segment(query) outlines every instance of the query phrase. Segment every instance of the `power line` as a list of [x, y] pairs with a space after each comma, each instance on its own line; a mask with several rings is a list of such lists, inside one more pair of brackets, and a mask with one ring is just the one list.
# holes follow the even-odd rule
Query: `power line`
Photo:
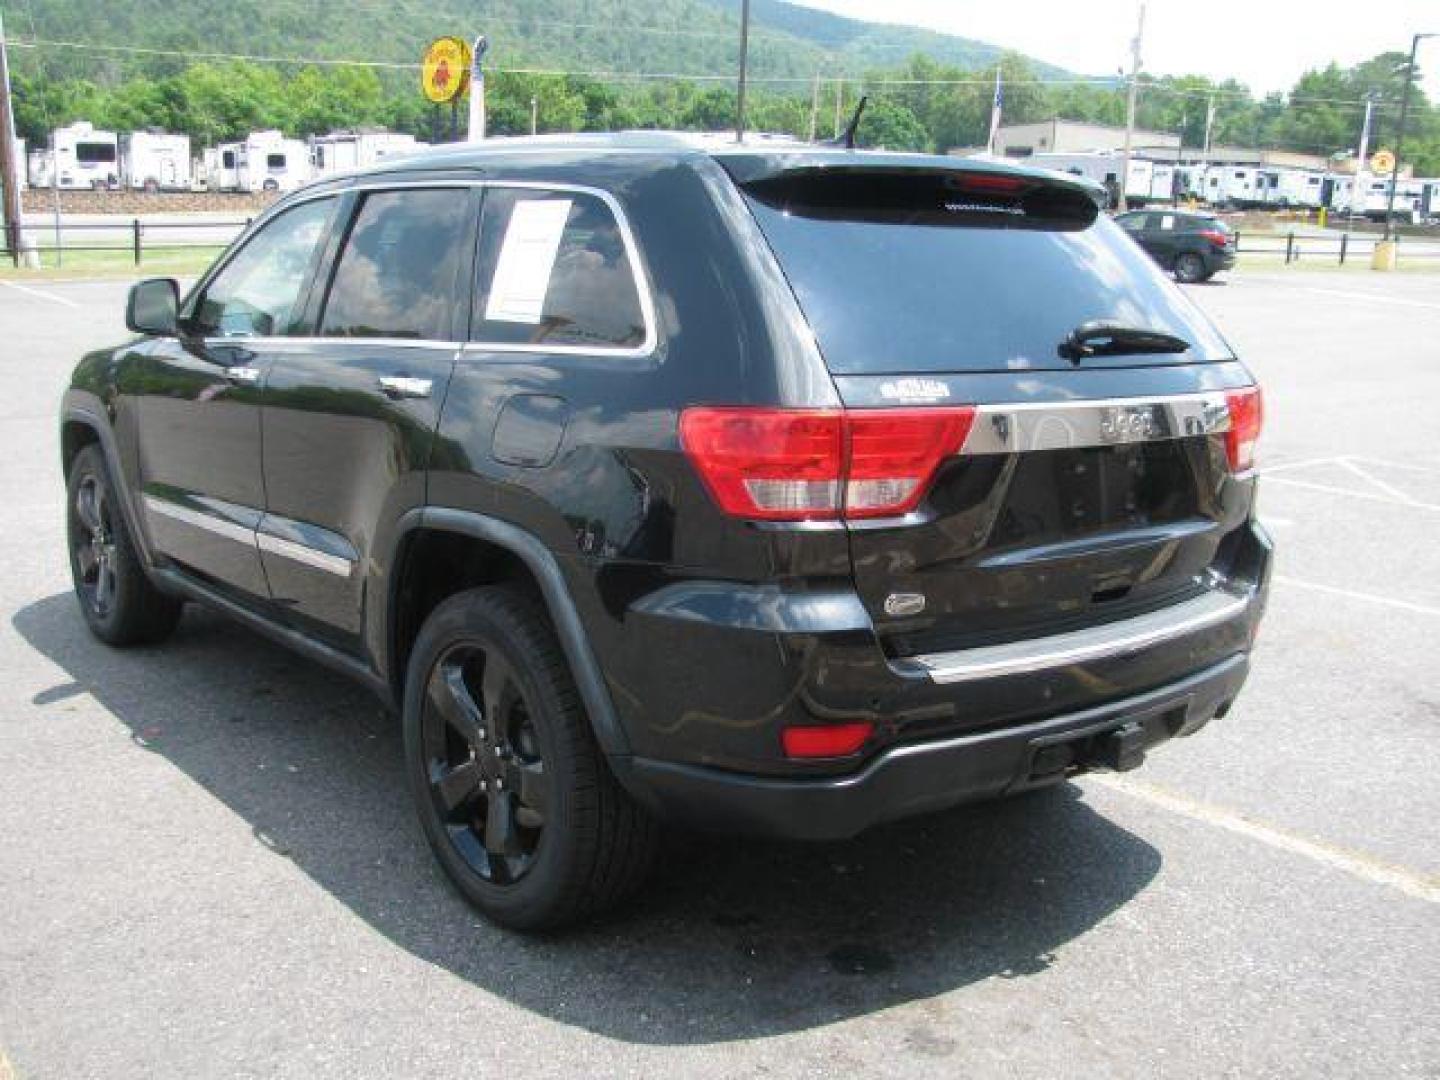
[[[129, 55], [305, 66], [350, 67], [403, 71], [419, 71], [419, 62], [369, 60], [202, 51], [105, 44], [33, 37], [11, 40], [12, 47], [41, 49], [48, 48]], [[596, 69], [567, 69], [521, 66], [493, 66], [494, 73], [554, 77], [586, 77], [601, 80], [660, 80], [727, 83], [736, 81], [734, 73], [639, 72]], [[994, 80], [989, 76], [921, 79], [867, 74], [836, 74], [824, 80], [856, 82], [872, 87], [966, 86], [989, 87]], [[1070, 78], [1005, 79], [1006, 86], [1093, 88], [1118, 92], [1124, 88], [1111, 76], [1085, 76]], [[1246, 90], [1221, 88], [1191, 89], [1141, 79], [1141, 90], [1147, 94], [1156, 93], [1187, 97], [1223, 96], [1244, 99], [1262, 106], [1266, 103]], [[1288, 100], [1290, 104], [1329, 104], [1361, 108], [1365, 101], [1299, 95]], [[749, 81], [777, 85], [810, 85], [814, 76], [776, 76], [751, 76]], [[1376, 103], [1376, 109], [1398, 109], [1394, 103]]]

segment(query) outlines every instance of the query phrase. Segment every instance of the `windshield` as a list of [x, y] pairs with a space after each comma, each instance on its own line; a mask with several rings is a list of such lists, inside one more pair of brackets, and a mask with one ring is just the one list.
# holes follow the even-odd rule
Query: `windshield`
[[1018, 370], [1071, 366], [1060, 348], [1073, 328], [1096, 319], [1169, 333], [1193, 344], [1186, 353], [1125, 358], [1131, 363], [1199, 362], [1232, 358], [1227, 345], [1183, 293], [1164, 279], [1147, 255], [1108, 218], [1074, 201], [1074, 189], [1035, 188], [1025, 197], [970, 190], [953, 175], [829, 175], [754, 182], [742, 189], [813, 329], [830, 370], [838, 374]]

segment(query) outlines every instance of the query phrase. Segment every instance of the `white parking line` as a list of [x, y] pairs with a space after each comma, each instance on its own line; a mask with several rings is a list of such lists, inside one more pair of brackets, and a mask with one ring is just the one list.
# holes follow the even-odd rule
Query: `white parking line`
[[1332, 464], [1343, 459], [1335, 456], [1321, 458], [1303, 459], [1275, 464], [1262, 463], [1262, 475], [1266, 476], [1279, 472], [1308, 467]]
[[1300, 580], [1289, 576], [1276, 574], [1272, 580], [1276, 583], [1286, 586], [1334, 595], [1353, 600], [1393, 607], [1397, 609], [1430, 616], [1440, 616], [1440, 608], [1400, 599], [1333, 586]]
[[1310, 286], [1296, 286], [1300, 290], [1308, 292], [1364, 302], [1386, 303], [1401, 306], [1440, 310], [1440, 303], [1422, 301], [1367, 292], [1353, 292]]
[[1354, 475], [1367, 482], [1383, 493], [1387, 494], [1398, 501], [1411, 505], [1415, 505], [1419, 502], [1413, 496], [1374, 476], [1350, 458], [1341, 459], [1340, 464]]
[[7, 281], [0, 281], [0, 285], [34, 297], [54, 302], [73, 308], [80, 308], [80, 304], [64, 296], [32, 288]]
[[1342, 871], [1368, 882], [1393, 888], [1407, 895], [1432, 903], [1440, 903], [1440, 878], [1390, 863], [1366, 854], [1295, 834], [1275, 826], [1253, 820], [1228, 809], [1199, 801], [1157, 785], [1129, 777], [1110, 774], [1092, 774], [1086, 780], [1163, 808], [1186, 818], [1215, 826]]
[[1424, 503], [1407, 498], [1402, 500], [1383, 494], [1350, 489], [1307, 481], [1297, 480], [1282, 476], [1270, 478], [1269, 483], [1354, 498], [1369, 500], [1409, 509], [1440, 511], [1440, 505]]

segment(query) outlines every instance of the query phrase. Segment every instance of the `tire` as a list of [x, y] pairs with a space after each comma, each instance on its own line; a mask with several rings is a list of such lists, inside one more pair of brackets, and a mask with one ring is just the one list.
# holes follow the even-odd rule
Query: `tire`
[[1193, 284], [1202, 281], [1207, 275], [1203, 259], [1199, 255], [1192, 253], [1183, 253], [1176, 257], [1174, 268], [1174, 274], [1177, 280], [1182, 283]]
[[659, 825], [619, 787], [595, 739], [558, 641], [536, 600], [517, 589], [503, 586], [468, 590], [442, 602], [425, 622], [412, 651], [405, 684], [403, 719], [406, 772], [424, 832], [444, 871], [464, 898], [493, 921], [518, 931], [556, 929], [594, 915], [626, 898], [644, 882], [659, 843]]
[[171, 635], [182, 613], [183, 603], [159, 591], [146, 575], [118, 503], [116, 492], [99, 445], [92, 444], [81, 450], [72, 463], [67, 484], [67, 540], [73, 583], [81, 611], [92, 634], [109, 645], [120, 647], [158, 642]]

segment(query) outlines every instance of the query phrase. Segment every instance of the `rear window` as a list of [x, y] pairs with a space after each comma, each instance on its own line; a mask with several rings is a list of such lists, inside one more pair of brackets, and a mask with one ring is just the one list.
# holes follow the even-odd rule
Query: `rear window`
[[[792, 286], [831, 371], [840, 374], [1019, 370], [1070, 366], [1058, 349], [1072, 329], [1090, 320], [1111, 320], [1179, 335], [1193, 347], [1171, 361], [1190, 362], [1230, 358], [1228, 347], [1188, 299], [1164, 279], [1147, 255], [1076, 186], [1024, 181], [1019, 189], [1005, 190], [1008, 175], [831, 170], [793, 174], [747, 183], [742, 190]], [[1163, 356], [1116, 358], [1144, 365], [1165, 362]]]

